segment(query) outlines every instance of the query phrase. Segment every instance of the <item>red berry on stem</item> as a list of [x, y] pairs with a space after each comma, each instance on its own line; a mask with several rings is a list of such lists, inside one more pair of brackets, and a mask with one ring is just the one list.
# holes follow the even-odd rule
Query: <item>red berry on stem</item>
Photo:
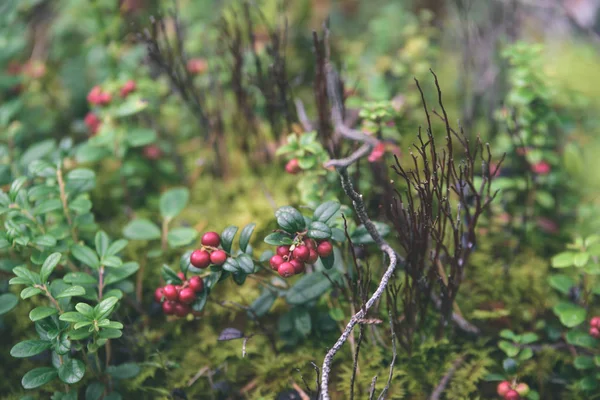
[[174, 314], [175, 308], [176, 303], [172, 301], [166, 301], [162, 303], [162, 309], [165, 315], [170, 315]]
[[520, 398], [520, 396], [518, 392], [514, 390], [510, 389], [504, 396], [504, 399], [507, 400], [519, 400]]
[[188, 305], [180, 303], [175, 303], [174, 310], [175, 315], [179, 317], [184, 317], [188, 315], [191, 311], [190, 307]]
[[205, 73], [208, 69], [208, 65], [207, 61], [201, 58], [193, 58], [188, 61], [186, 66], [189, 73], [195, 75], [197, 75]]
[[277, 271], [279, 266], [283, 263], [285, 262], [285, 261], [282, 256], [278, 255], [274, 255], [270, 260], [270, 265], [273, 270]]
[[169, 284], [163, 288], [163, 292], [166, 299], [169, 300], [173, 301], [177, 300], [178, 296], [178, 291], [175, 285]]
[[287, 173], [295, 175], [296, 174], [301, 171], [298, 160], [296, 159], [292, 159], [286, 164], [285, 169]]
[[220, 243], [220, 237], [218, 233], [214, 232], [208, 232], [203, 235], [201, 240], [201, 244], [205, 246], [216, 247], [218, 247]]
[[204, 286], [203, 279], [198, 276], [194, 276], [189, 279], [189, 287], [196, 293], [197, 293], [201, 292], [204, 288]]
[[211, 260], [210, 257], [210, 253], [204, 250], [195, 250], [190, 256], [190, 262], [194, 267], [199, 268], [207, 268], [210, 264]]
[[125, 97], [130, 93], [136, 90], [136, 82], [132, 80], [128, 80], [121, 88], [120, 93], [121, 97]]
[[278, 271], [279, 275], [285, 278], [292, 276], [295, 274], [295, 270], [293, 265], [289, 262], [284, 262], [279, 266]]
[[317, 252], [320, 257], [327, 257], [332, 253], [333, 249], [333, 248], [332, 244], [328, 241], [324, 241], [319, 244], [317, 248]]
[[318, 254], [316, 250], [314, 249], [310, 249], [309, 252], [309, 256], [307, 262], [308, 263], [313, 264], [317, 261], [318, 257]]
[[590, 321], [590, 325], [591, 327], [595, 327], [600, 329], [600, 317], [596, 316], [597, 317], [593, 317]]
[[300, 245], [294, 249], [293, 254], [294, 258], [295, 258], [302, 262], [306, 262], [308, 259], [310, 255], [310, 250], [307, 246], [303, 245]]
[[100, 103], [101, 102], [101, 98], [102, 90], [100, 86], [94, 86], [90, 91], [87, 96], [87, 99], [90, 104], [96, 105]]
[[288, 255], [290, 251], [290, 246], [279, 246], [276, 251], [277, 255], [279, 255], [283, 257]]
[[160, 287], [155, 290], [154, 297], [155, 301], [160, 303], [161, 302], [164, 295], [162, 286]]
[[512, 389], [510, 382], [506, 381], [501, 381], [497, 386], [497, 391], [498, 395], [503, 396], [509, 391]]
[[227, 258], [227, 254], [225, 251], [221, 250], [214, 250], [210, 255], [210, 259], [212, 264], [218, 265], [222, 265], [226, 260]]
[[179, 296], [178, 297], [179, 301], [183, 303], [188, 304], [194, 301], [195, 297], [195, 293], [193, 289], [188, 287], [189, 288], [184, 288], [179, 292]]
[[599, 337], [600, 339], [600, 331], [599, 329], [595, 327], [591, 327], [589, 330], [589, 334], [593, 337], [598, 339]]
[[106, 105], [107, 105], [111, 102], [112, 98], [112, 96], [110, 93], [106, 92], [102, 92], [99, 97], [99, 104]]
[[96, 134], [100, 126], [101, 122], [97, 115], [91, 112], [90, 112], [84, 117], [84, 122], [92, 134]]
[[292, 265], [294, 269], [294, 273], [297, 274], [304, 272], [304, 267], [305, 267], [304, 263], [296, 259], [293, 259], [288, 263], [292, 264]]
[[306, 239], [304, 242], [304, 244], [307, 248], [316, 250], [317, 246], [316, 242], [312, 239]]
[[185, 281], [186, 280], [185, 276], [183, 272], [178, 272], [177, 275], [182, 281]]

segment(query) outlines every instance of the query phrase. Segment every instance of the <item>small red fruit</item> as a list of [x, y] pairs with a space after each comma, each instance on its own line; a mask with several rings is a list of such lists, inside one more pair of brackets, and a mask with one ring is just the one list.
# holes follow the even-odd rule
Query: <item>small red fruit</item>
[[278, 255], [274, 255], [270, 260], [270, 265], [273, 270], [277, 271], [280, 265], [285, 262], [285, 261], [282, 256]]
[[175, 303], [174, 308], [174, 313], [179, 317], [183, 317], [187, 316], [190, 312], [191, 310], [189, 306], [185, 304], [179, 303]]
[[284, 257], [284, 256], [288, 256], [290, 251], [290, 246], [279, 246], [276, 251], [277, 255]]
[[504, 396], [504, 399], [507, 400], [519, 400], [520, 398], [520, 397], [519, 393], [515, 390], [510, 389]]
[[194, 301], [195, 297], [195, 293], [193, 289], [188, 287], [189, 288], [183, 288], [179, 293], [179, 298], [178, 296], [179, 301], [183, 303], [188, 304]]
[[96, 134], [100, 126], [101, 122], [97, 115], [91, 112], [90, 112], [84, 117], [84, 122], [88, 128], [92, 135]]
[[121, 97], [125, 97], [130, 93], [136, 90], [136, 82], [132, 80], [129, 80], [121, 87], [120, 92]]
[[187, 63], [187, 69], [190, 73], [195, 75], [202, 74], [208, 70], [208, 64], [205, 59], [199, 58], [192, 58], [194, 59], [190, 59]]
[[600, 339], [600, 331], [599, 329], [595, 327], [591, 327], [589, 330], [589, 334], [593, 337], [598, 339], [599, 337]]
[[189, 287], [196, 293], [197, 293], [201, 292], [204, 288], [204, 286], [203, 279], [198, 276], [194, 276], [189, 279]]
[[190, 258], [190, 262], [194, 267], [199, 268], [207, 268], [210, 264], [211, 260], [210, 253], [204, 250], [196, 250], [191, 254]]
[[316, 250], [317, 246], [316, 242], [312, 239], [308, 239], [304, 241], [304, 244], [307, 248]]
[[293, 276], [295, 273], [294, 265], [289, 262], [284, 262], [279, 266], [278, 271], [279, 275], [285, 278]]
[[292, 159], [286, 164], [285, 169], [287, 173], [294, 175], [300, 172], [301, 170], [298, 159]]
[[186, 280], [185, 276], [183, 272], [178, 272], [177, 275], [182, 281], [185, 281]]
[[164, 295], [162, 286], [160, 287], [155, 290], [154, 297], [155, 301], [160, 303], [161, 302]]
[[96, 105], [101, 103], [101, 100], [102, 90], [100, 86], [94, 86], [90, 91], [87, 96], [87, 101], [91, 104]]
[[300, 245], [294, 249], [293, 254], [294, 258], [302, 262], [306, 262], [308, 259], [310, 255], [310, 251], [308, 247], [304, 245]]
[[178, 291], [175, 285], [169, 284], [170, 285], [166, 285], [163, 289], [163, 293], [166, 299], [169, 300], [173, 301], [177, 300], [178, 296]]
[[294, 273], [297, 274], [304, 272], [305, 265], [304, 264], [304, 263], [296, 259], [293, 259], [288, 263], [292, 264], [292, 265], [294, 269]]
[[214, 250], [210, 255], [210, 259], [212, 264], [218, 265], [222, 265], [226, 260], [227, 258], [227, 254], [225, 251], [221, 250]]
[[218, 233], [214, 232], [206, 232], [202, 237], [201, 241], [202, 245], [207, 246], [214, 247], [218, 247], [220, 243], [220, 237]]
[[319, 244], [317, 248], [317, 252], [320, 257], [327, 257], [332, 253], [333, 249], [333, 247], [330, 242], [326, 241], [324, 241]]
[[590, 321], [590, 325], [591, 327], [595, 327], [600, 329], [600, 317], [596, 316], [597, 317], [593, 317]]
[[318, 254], [316, 250], [312, 249], [310, 249], [309, 252], [309, 256], [307, 262], [307, 263], [312, 264], [313, 264], [317, 261], [318, 257]]
[[166, 301], [162, 303], [162, 309], [165, 315], [170, 315], [174, 314], [175, 310], [175, 305], [178, 304], [172, 301]]
[[497, 386], [497, 391], [498, 395], [503, 396], [507, 394], [512, 388], [510, 382], [506, 381], [501, 381]]
[[540, 175], [545, 175], [549, 173], [550, 173], [551, 167], [549, 163], [545, 161], [541, 161], [537, 163], [532, 165], [531, 164], [531, 168], [534, 173]]
[[110, 93], [106, 92], [102, 92], [100, 95], [99, 100], [99, 104], [104, 105], [108, 105], [112, 100], [112, 96]]
[[148, 145], [144, 147], [143, 152], [144, 155], [147, 159], [152, 160], [159, 160], [162, 154], [161, 148], [154, 144], [151, 145]]
[[520, 383], [515, 387], [515, 391], [522, 397], [526, 396], [529, 394], [530, 390], [529, 386], [525, 383]]

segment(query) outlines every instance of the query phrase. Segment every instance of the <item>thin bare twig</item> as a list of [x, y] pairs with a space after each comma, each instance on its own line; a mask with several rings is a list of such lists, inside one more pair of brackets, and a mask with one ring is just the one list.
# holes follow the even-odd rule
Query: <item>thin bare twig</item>
[[450, 368], [442, 378], [430, 396], [428, 400], [438, 400], [443, 393], [446, 388], [452, 377], [456, 371], [464, 361], [464, 356], [460, 356], [453, 362]]

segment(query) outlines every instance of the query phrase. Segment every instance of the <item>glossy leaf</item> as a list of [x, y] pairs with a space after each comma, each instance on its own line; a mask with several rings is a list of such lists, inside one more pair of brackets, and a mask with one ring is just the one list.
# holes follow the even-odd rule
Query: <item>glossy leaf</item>
[[189, 200], [189, 190], [186, 188], [173, 188], [163, 193], [160, 197], [159, 203], [159, 207], [161, 215], [164, 219], [172, 219], [182, 212]]

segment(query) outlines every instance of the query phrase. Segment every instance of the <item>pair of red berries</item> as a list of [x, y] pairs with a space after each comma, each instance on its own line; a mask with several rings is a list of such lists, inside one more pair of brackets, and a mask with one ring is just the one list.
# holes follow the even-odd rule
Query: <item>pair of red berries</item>
[[313, 264], [317, 261], [318, 257], [328, 257], [333, 251], [333, 245], [327, 240], [317, 243], [311, 239], [307, 239], [299, 244], [292, 246], [279, 246], [276, 251], [275, 255], [270, 258], [270, 265], [272, 269], [278, 272], [280, 276], [286, 278], [303, 272], [305, 267], [305, 263]]
[[529, 386], [525, 383], [520, 383], [513, 387], [510, 381], [503, 381], [498, 384], [497, 389], [497, 393], [505, 399], [503, 400], [518, 400], [527, 395], [530, 391]]
[[194, 276], [187, 280], [182, 272], [177, 274], [182, 281], [182, 285], [177, 285], [169, 284], [163, 287], [157, 288], [155, 292], [154, 297], [157, 302], [162, 302], [162, 309], [165, 315], [175, 315], [179, 317], [185, 317], [192, 311], [190, 305], [196, 298], [196, 295], [204, 290], [204, 280], [198, 276]]
[[136, 87], [136, 82], [132, 80], [127, 80], [124, 85], [121, 87], [120, 92], [121, 97], [126, 98], [131, 92], [135, 91]]
[[206, 232], [201, 239], [202, 248], [194, 251], [190, 256], [190, 263], [195, 267], [204, 269], [211, 265], [215, 265], [219, 266], [224, 264], [228, 256], [224, 250], [217, 248], [220, 244], [220, 237], [218, 233], [214, 232]]
[[94, 86], [87, 95], [87, 99], [90, 104], [94, 105], [98, 105], [102, 106], [110, 104], [112, 100], [112, 96], [109, 92], [105, 91], [99, 86]]
[[589, 323], [590, 326], [589, 333], [591, 336], [597, 339], [600, 339], [600, 317], [596, 316], [591, 319]]

